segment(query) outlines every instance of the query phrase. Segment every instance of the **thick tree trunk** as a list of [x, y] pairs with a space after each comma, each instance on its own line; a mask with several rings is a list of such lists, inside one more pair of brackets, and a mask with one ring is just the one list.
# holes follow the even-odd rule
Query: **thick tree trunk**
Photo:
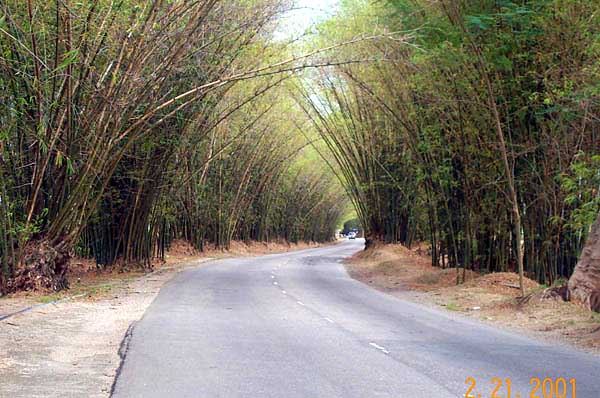
[[66, 275], [71, 255], [68, 245], [65, 242], [54, 246], [48, 242], [43, 240], [31, 242], [25, 247], [21, 262], [18, 267], [14, 277], [8, 280], [6, 284], [6, 293], [11, 293], [19, 291], [43, 290], [59, 291], [68, 287], [68, 283]]
[[593, 310], [600, 312], [600, 306], [597, 299], [600, 295], [600, 212], [596, 221], [593, 225], [589, 237], [588, 237], [580, 258], [568, 283], [568, 287], [571, 300], [581, 303]]

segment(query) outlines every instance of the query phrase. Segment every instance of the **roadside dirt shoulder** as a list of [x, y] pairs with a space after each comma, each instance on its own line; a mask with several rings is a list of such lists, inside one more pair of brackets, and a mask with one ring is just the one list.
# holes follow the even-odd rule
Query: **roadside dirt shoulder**
[[24, 397], [105, 397], [109, 395], [114, 376], [120, 361], [118, 352], [122, 339], [131, 323], [139, 319], [164, 284], [178, 271], [198, 267], [211, 258], [204, 258], [180, 264], [172, 268], [129, 280], [112, 281], [112, 285], [103, 285], [101, 294], [50, 305], [8, 318], [0, 323], [0, 396], [17, 398]]
[[[600, 314], [594, 313], [575, 304], [557, 299], [541, 299], [539, 294], [533, 294], [530, 300], [523, 302], [519, 300], [518, 277], [515, 273], [503, 273], [481, 274], [476, 272], [432, 267], [430, 258], [422, 254], [422, 250], [412, 250], [399, 245], [388, 245], [371, 249], [357, 254], [346, 262], [346, 268], [352, 277], [375, 288], [404, 299], [433, 307], [443, 308], [497, 326], [519, 332], [544, 341], [564, 343], [591, 353], [600, 355]], [[544, 287], [532, 280], [526, 278], [525, 285], [526, 294], [542, 292]]]

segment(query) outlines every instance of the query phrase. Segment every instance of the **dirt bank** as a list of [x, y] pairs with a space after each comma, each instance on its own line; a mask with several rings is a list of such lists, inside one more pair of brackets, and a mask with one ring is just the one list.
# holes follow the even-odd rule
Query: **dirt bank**
[[[462, 313], [466, 316], [477, 318], [483, 321], [528, 334], [533, 337], [549, 341], [557, 341], [571, 345], [592, 353], [600, 354], [600, 314], [591, 312], [574, 304], [552, 299], [541, 300], [536, 294], [526, 303], [519, 302], [518, 277], [515, 273], [495, 273], [484, 275], [470, 271], [435, 268], [431, 266], [430, 258], [417, 251], [408, 249], [399, 245], [389, 245], [375, 248], [359, 253], [347, 261], [346, 268], [352, 277], [376, 288], [405, 299]], [[540, 292], [545, 288], [534, 281], [526, 278], [525, 283], [526, 294]], [[457, 278], [462, 282], [464, 276], [465, 282], [457, 285]]]
[[[59, 294], [22, 293], [0, 299], [0, 317], [36, 305], [34, 310], [12, 316], [0, 322], [0, 397], [22, 398], [41, 397], [108, 397], [120, 359], [118, 352], [122, 340], [130, 325], [141, 317], [163, 285], [179, 271], [200, 267], [212, 258], [245, 255], [254, 255], [300, 249], [315, 246], [311, 244], [289, 245], [284, 243], [272, 244], [255, 243], [249, 244], [235, 243], [229, 251], [209, 250], [201, 255], [195, 252], [187, 244], [177, 243], [169, 253], [166, 263], [156, 264], [156, 270], [148, 275], [132, 270], [124, 272], [95, 272], [95, 266], [88, 261], [76, 260], [70, 273], [71, 289]], [[70, 300], [43, 305], [54, 300], [67, 298], [77, 296]]]

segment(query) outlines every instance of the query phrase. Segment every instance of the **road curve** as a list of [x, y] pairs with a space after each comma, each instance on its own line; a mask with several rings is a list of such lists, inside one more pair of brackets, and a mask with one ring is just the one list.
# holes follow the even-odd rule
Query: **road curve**
[[[473, 376], [477, 382], [473, 396], [491, 397], [491, 378], [512, 378], [512, 398], [530, 398], [532, 377], [577, 379], [577, 398], [600, 398], [600, 359], [562, 347], [545, 344], [442, 311], [435, 310], [404, 301], [374, 290], [349, 278], [340, 262], [345, 257], [361, 249], [363, 242], [358, 240], [328, 247], [260, 257], [219, 260], [206, 267], [181, 273], [163, 288], [140, 322], [135, 325], [125, 358], [113, 392], [113, 397], [276, 398], [316, 398], [320, 397], [359, 398], [381, 397], [452, 398], [464, 397], [467, 390], [466, 379]], [[500, 389], [498, 395], [507, 398], [505, 389]]]

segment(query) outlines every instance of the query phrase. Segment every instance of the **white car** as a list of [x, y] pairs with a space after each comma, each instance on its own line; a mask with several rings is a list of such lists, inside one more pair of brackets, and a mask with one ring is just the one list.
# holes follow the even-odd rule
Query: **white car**
[[348, 239], [356, 239], [356, 233], [354, 232], [350, 232], [348, 235]]

